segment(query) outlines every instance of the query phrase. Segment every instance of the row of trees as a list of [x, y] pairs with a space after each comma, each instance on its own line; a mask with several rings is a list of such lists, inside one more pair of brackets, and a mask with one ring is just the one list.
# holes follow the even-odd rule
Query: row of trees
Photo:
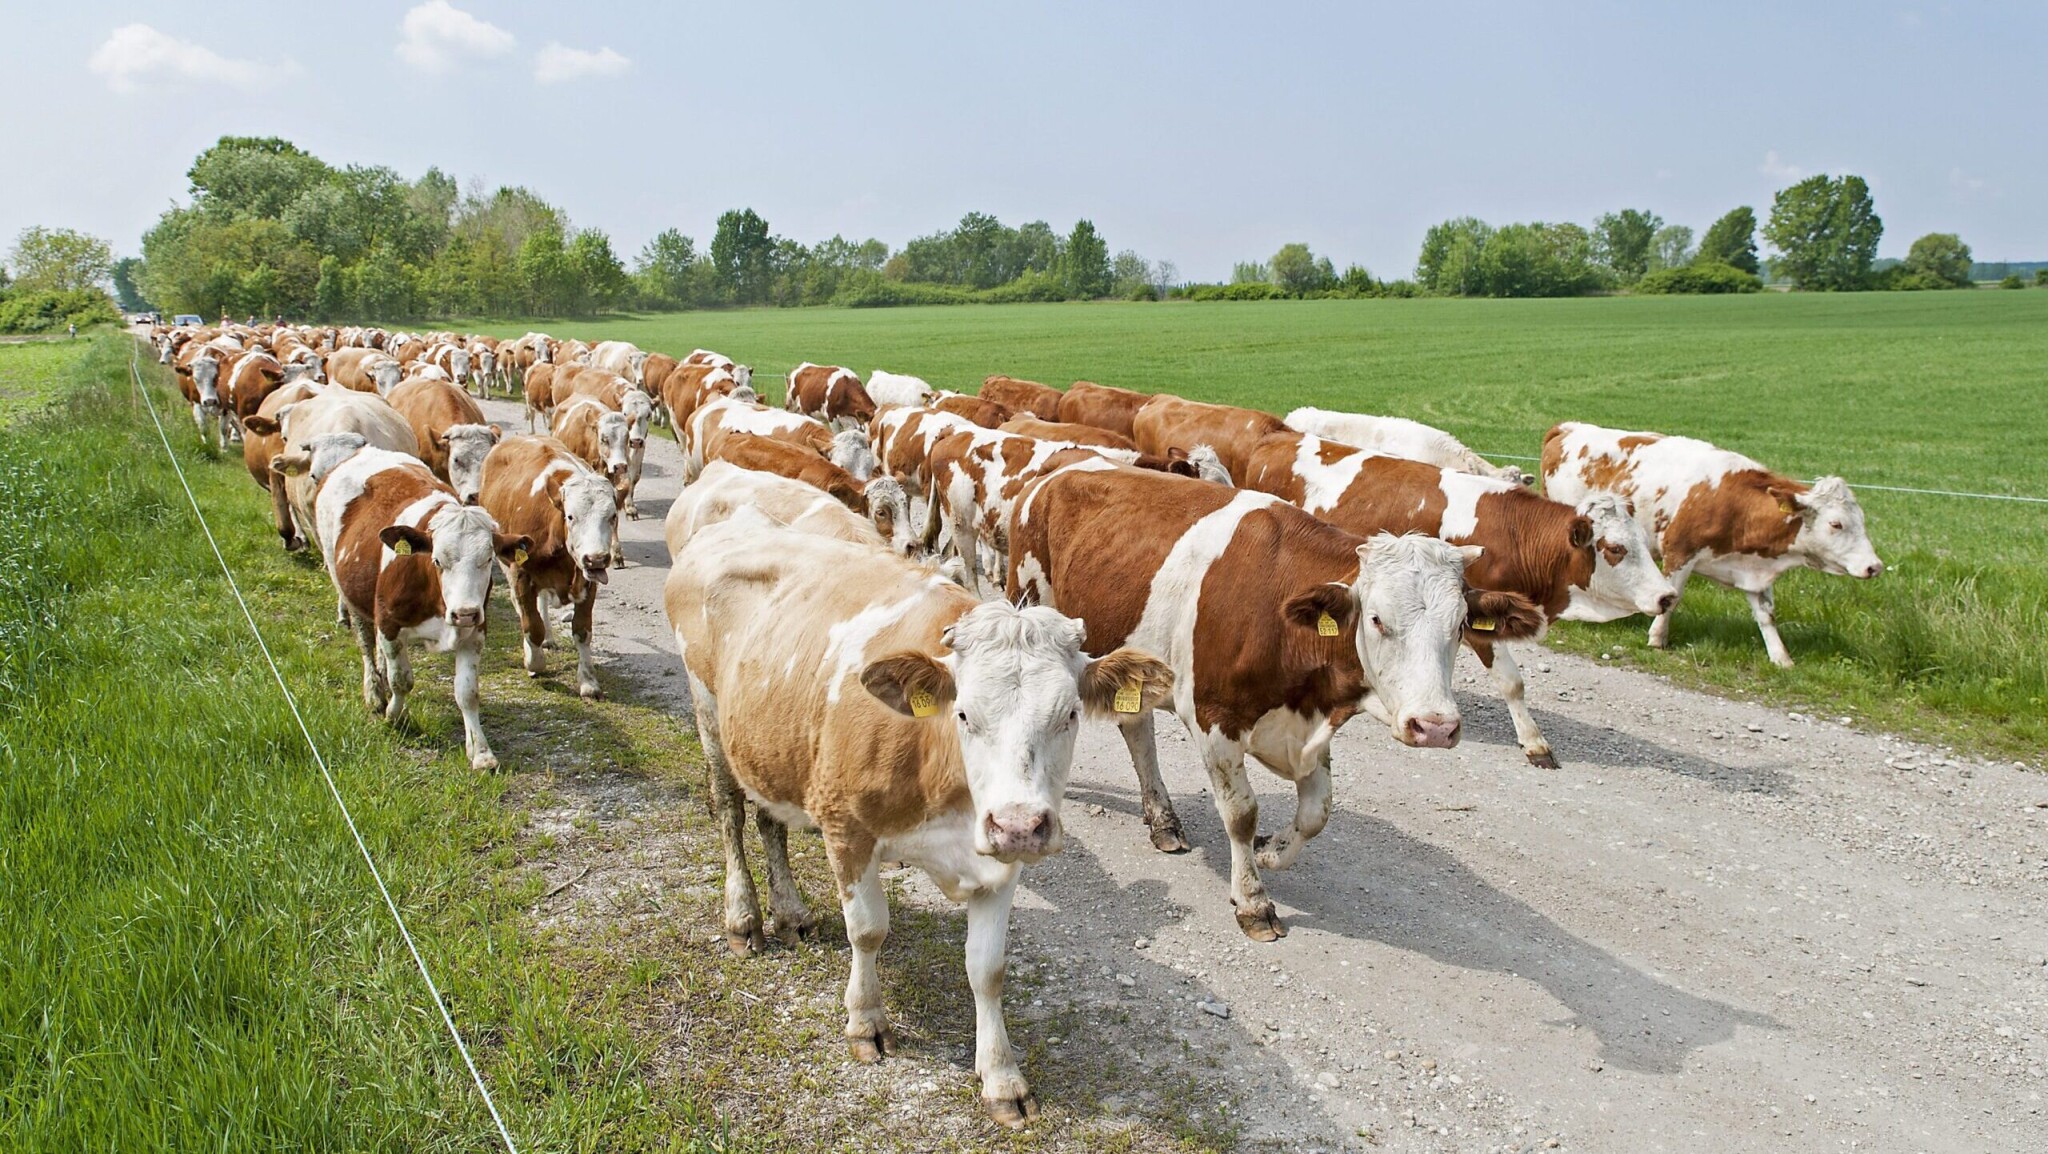
[[119, 319], [107, 290], [115, 269], [111, 248], [105, 240], [68, 229], [32, 227], [20, 232], [0, 269], [0, 332], [25, 333], [62, 331], [69, 325], [83, 326]]

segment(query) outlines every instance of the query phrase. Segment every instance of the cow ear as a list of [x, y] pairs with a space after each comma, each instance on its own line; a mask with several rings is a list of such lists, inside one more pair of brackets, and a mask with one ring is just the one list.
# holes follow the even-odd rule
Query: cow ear
[[497, 443], [504, 436], [504, 430], [498, 423], [493, 422], [488, 425], [491, 431], [493, 444]]
[[1526, 597], [1518, 593], [1467, 588], [1466, 592], [1467, 616], [1465, 627], [1468, 636], [1482, 641], [1499, 642], [1526, 640], [1537, 637], [1544, 631], [1545, 619], [1540, 609]]
[[950, 670], [927, 655], [917, 652], [903, 652], [879, 660], [868, 665], [861, 673], [861, 682], [870, 694], [899, 713], [910, 717], [930, 717], [949, 706], [955, 698], [956, 688]]
[[431, 534], [415, 527], [402, 525], [390, 525], [381, 530], [379, 536], [384, 545], [400, 555], [415, 553], [431, 553], [433, 541]]
[[311, 454], [302, 450], [274, 455], [270, 462], [270, 469], [277, 474], [288, 476], [299, 476], [309, 473], [312, 461]]
[[1570, 525], [1569, 544], [1574, 549], [1584, 549], [1590, 546], [1594, 538], [1594, 527], [1591, 519], [1583, 515], [1575, 515]]
[[245, 431], [261, 436], [271, 436], [279, 432], [280, 426], [275, 419], [258, 414], [253, 414], [242, 419], [242, 424]]
[[1772, 485], [1766, 487], [1766, 492], [1777, 504], [1781, 513], [1788, 516], [1804, 515], [1808, 512], [1804, 499], [1806, 493], [1788, 486]]
[[1104, 716], [1145, 714], [1170, 699], [1174, 682], [1172, 671], [1166, 664], [1150, 654], [1136, 649], [1121, 648], [1088, 664], [1079, 681], [1080, 697], [1091, 714]]
[[494, 551], [499, 558], [509, 565], [523, 564], [533, 548], [532, 538], [527, 535], [511, 535], [495, 532], [493, 541]]
[[429, 435], [430, 443], [436, 451], [446, 451], [448, 443], [444, 430], [432, 430]]
[[1321, 636], [1336, 636], [1355, 619], [1357, 606], [1349, 586], [1339, 583], [1325, 583], [1292, 597], [1283, 606], [1283, 615], [1290, 624], [1313, 630]]

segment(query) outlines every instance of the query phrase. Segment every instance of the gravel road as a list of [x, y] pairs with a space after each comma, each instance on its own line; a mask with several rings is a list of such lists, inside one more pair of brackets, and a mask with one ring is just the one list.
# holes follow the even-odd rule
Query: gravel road
[[[1507, 714], [1467, 656], [1458, 675], [1467, 736], [1456, 751], [1407, 750], [1362, 718], [1336, 741], [1334, 816], [1293, 870], [1266, 876], [1291, 933], [1277, 944], [1255, 945], [1236, 930], [1227, 899], [1228, 849], [1201, 771], [1176, 723], [1161, 719], [1161, 764], [1195, 849], [1177, 857], [1154, 852], [1144, 832], [1127, 753], [1108, 724], [1085, 727], [1067, 803], [1068, 849], [1027, 874], [1015, 913], [1013, 1028], [1025, 1046], [1062, 1010], [1087, 1010], [1117, 1045], [1221, 1073], [1234, 1092], [1245, 1145], [1292, 1149], [1680, 1151], [2043, 1151], [2048, 1136], [2048, 776], [1891, 739], [1869, 727], [1685, 691], [1642, 673], [1532, 648], [1523, 659], [1533, 708], [1565, 768], [1535, 770], [1518, 753]], [[660, 526], [678, 482], [674, 444], [651, 442], [638, 520], [624, 526], [628, 561], [598, 600], [600, 662], [688, 715], [659, 598], [666, 562]], [[1292, 814], [1292, 790], [1255, 768], [1268, 831]], [[517, 404], [488, 402], [492, 419], [523, 429]], [[908, 900], [942, 902], [919, 878], [906, 879]]]

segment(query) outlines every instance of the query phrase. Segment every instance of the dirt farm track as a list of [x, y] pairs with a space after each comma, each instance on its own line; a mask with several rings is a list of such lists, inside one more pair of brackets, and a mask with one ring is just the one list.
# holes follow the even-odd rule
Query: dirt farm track
[[[1532, 769], [1517, 750], [1506, 713], [1467, 655], [1458, 675], [1468, 738], [1453, 752], [1401, 749], [1368, 720], [1347, 727], [1336, 745], [1334, 818], [1292, 871], [1268, 875], [1291, 935], [1271, 946], [1247, 942], [1229, 916], [1227, 848], [1200, 769], [1174, 725], [1160, 724], [1163, 765], [1195, 850], [1173, 858], [1153, 851], [1142, 829], [1127, 753], [1108, 725], [1085, 727], [1068, 796], [1068, 849], [1027, 873], [1014, 917], [1011, 1018], [1024, 1047], [1108, 1047], [1148, 1063], [1184, 1064], [1237, 1095], [1246, 1147], [1285, 1149], [1711, 1151], [2042, 1151], [2048, 1134], [2048, 778], [1804, 716], [1682, 690], [1646, 675], [1568, 656], [1531, 652], [1531, 701], [1565, 768]], [[599, 599], [597, 637], [608, 669], [686, 707], [659, 599], [666, 563], [660, 525], [679, 482], [676, 446], [652, 440], [637, 521], [624, 522], [628, 563]], [[965, 1046], [938, 1045], [851, 1077], [882, 1078], [898, 1102], [964, 1082]], [[614, 843], [646, 836], [635, 778], [579, 792]], [[1268, 830], [1292, 813], [1292, 791], [1255, 769]], [[491, 401], [490, 418], [523, 429], [517, 405]], [[937, 894], [905, 874], [912, 900], [943, 903]], [[609, 883], [601, 863], [579, 884], [600, 891]]]

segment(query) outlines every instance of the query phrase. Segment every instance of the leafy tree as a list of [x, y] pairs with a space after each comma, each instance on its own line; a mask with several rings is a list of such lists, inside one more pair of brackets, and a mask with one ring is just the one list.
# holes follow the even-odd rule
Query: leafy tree
[[210, 217], [225, 221], [251, 217], [275, 219], [308, 188], [328, 178], [332, 171], [325, 163], [282, 138], [222, 136], [216, 144], [201, 154], [187, 172], [195, 207]]
[[739, 303], [762, 303], [768, 299], [771, 286], [771, 259], [775, 244], [766, 221], [750, 209], [727, 211], [719, 217], [710, 249], [711, 265], [716, 286], [722, 295]]
[[2025, 281], [2016, 273], [2012, 273], [2000, 280], [1999, 285], [2000, 289], [2025, 289]]
[[675, 228], [660, 232], [645, 245], [636, 260], [635, 279], [644, 298], [658, 306], [679, 307], [691, 301], [692, 270], [697, 258], [694, 241]]
[[312, 317], [322, 321], [334, 321], [344, 319], [355, 292], [338, 256], [329, 254], [321, 258], [312, 307]]
[[357, 268], [355, 310], [362, 319], [380, 321], [409, 319], [421, 312], [417, 282], [413, 273], [391, 248], [380, 247], [369, 254]]
[[1602, 214], [1596, 221], [1593, 233], [1593, 254], [1595, 261], [1613, 271], [1624, 284], [1633, 282], [1648, 270], [1656, 235], [1663, 226], [1662, 218], [1654, 213], [1633, 209], [1625, 209], [1617, 213]]
[[1757, 224], [1754, 212], [1749, 206], [1741, 206], [1726, 213], [1713, 224], [1702, 239], [1694, 259], [1698, 262], [1724, 264], [1755, 276], [1761, 271], [1755, 238]]
[[1257, 284], [1270, 283], [1271, 273], [1268, 264], [1255, 262], [1235, 262], [1233, 268], [1230, 284]]
[[115, 261], [112, 270], [112, 279], [118, 307], [124, 312], [133, 313], [150, 311], [152, 307], [138, 287], [138, 280], [143, 261], [136, 257], [126, 257]]
[[1372, 295], [1380, 288], [1364, 266], [1354, 264], [1347, 267], [1339, 279], [1337, 287], [1347, 295], [1360, 297]]
[[70, 292], [84, 290], [103, 290], [113, 273], [112, 249], [107, 241], [70, 229], [30, 226], [18, 235], [8, 259], [17, 287], [26, 291]]
[[1972, 287], [1971, 270], [1973, 259], [1970, 248], [1955, 233], [1929, 233], [1915, 240], [1903, 265], [1908, 275], [1916, 275], [1947, 287], [1964, 288]]
[[1882, 227], [1866, 182], [1859, 176], [1830, 177], [1822, 173], [1804, 180], [1777, 193], [1770, 220], [1764, 231], [1766, 239], [1781, 253], [1772, 266], [1803, 290], [1842, 291], [1867, 287]]
[[1688, 225], [1667, 225], [1657, 231], [1651, 245], [1651, 266], [1653, 270], [1681, 267], [1691, 263], [1694, 254], [1692, 249], [1693, 231]]
[[1101, 239], [1091, 221], [1084, 219], [1077, 222], [1067, 239], [1060, 256], [1060, 274], [1070, 298], [1091, 299], [1106, 295], [1111, 287], [1110, 264], [1107, 243]]
[[2037, 269], [2034, 282], [2037, 287], [2048, 287], [2048, 268]]
[[1593, 258], [1596, 243], [1590, 232], [1575, 224], [1534, 223], [1505, 225], [1492, 233], [1478, 257], [1477, 270], [1480, 292], [1498, 297], [1547, 297], [1576, 295], [1599, 288], [1603, 277]]
[[559, 316], [573, 313], [580, 304], [581, 288], [575, 265], [570, 258], [560, 229], [536, 230], [528, 236], [518, 252], [517, 262], [529, 310], [542, 315]]
[[1272, 258], [1269, 265], [1273, 281], [1291, 293], [1300, 294], [1327, 289], [1336, 283], [1336, 275], [1327, 258], [1317, 259], [1306, 244], [1297, 242], [1284, 245]]
[[1156, 294], [1152, 267], [1146, 259], [1135, 251], [1127, 249], [1118, 253], [1111, 262], [1111, 293], [1120, 299], [1131, 299], [1139, 296], [1150, 297]]
[[1492, 233], [1492, 227], [1474, 217], [1462, 217], [1443, 222], [1430, 228], [1425, 236], [1416, 271], [1416, 280], [1429, 292], [1462, 295], [1477, 295], [1482, 291], [1479, 273], [1479, 257]]
[[575, 270], [580, 296], [578, 312], [601, 311], [610, 309], [623, 302], [632, 285], [606, 234], [598, 229], [584, 229], [576, 234], [568, 249], [568, 257]]

